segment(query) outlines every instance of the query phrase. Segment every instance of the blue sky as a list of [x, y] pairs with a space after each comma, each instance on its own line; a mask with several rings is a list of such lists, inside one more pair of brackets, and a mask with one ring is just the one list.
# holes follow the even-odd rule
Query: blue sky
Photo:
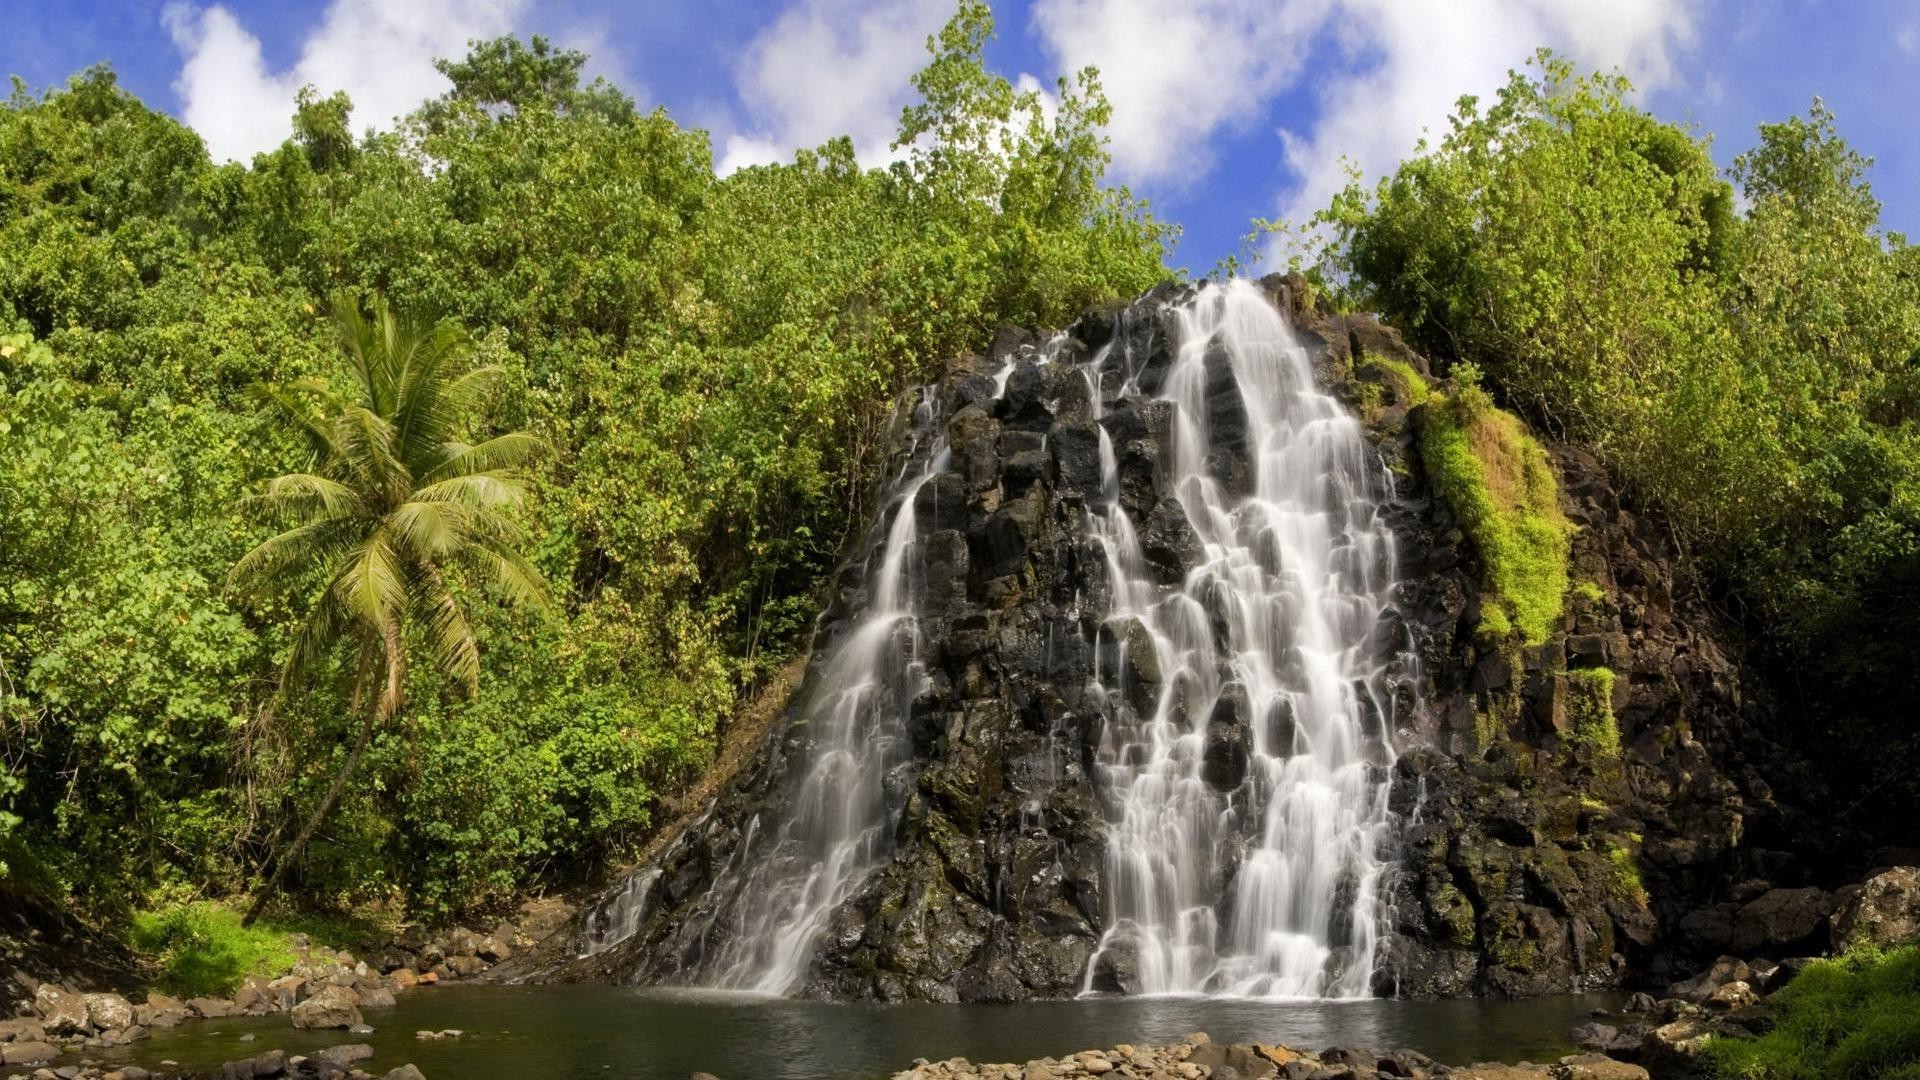
[[[1874, 0], [1829, 4], [1790, 0], [1010, 0], [994, 4], [1000, 32], [989, 59], [1004, 74], [1050, 86], [1061, 71], [1097, 64], [1115, 107], [1116, 173], [1187, 232], [1174, 263], [1200, 272], [1237, 249], [1251, 217], [1296, 216], [1320, 204], [1340, 180], [1342, 155], [1374, 175], [1407, 154], [1422, 129], [1437, 128], [1460, 92], [1489, 92], [1538, 45], [1552, 45], [1587, 65], [1624, 68], [1642, 88], [1642, 102], [1663, 118], [1692, 121], [1716, 136], [1715, 154], [1724, 164], [1752, 142], [1755, 125], [1802, 111], [1817, 93], [1837, 112], [1844, 135], [1877, 162], [1871, 178], [1891, 228], [1920, 236], [1920, 0]], [[284, 136], [294, 90], [304, 82], [351, 93], [358, 125], [378, 124], [440, 88], [430, 58], [459, 52], [465, 39], [505, 32], [542, 33], [591, 53], [594, 68], [641, 100], [711, 132], [721, 167], [781, 157], [833, 134], [851, 133], [867, 161], [880, 161], [927, 34], [945, 19], [951, 0], [647, 0], [315, 0], [306, 4], [249, 0], [0, 0], [5, 68], [39, 90], [98, 60], [112, 63], [126, 87], [198, 128], [217, 155], [242, 159]]]

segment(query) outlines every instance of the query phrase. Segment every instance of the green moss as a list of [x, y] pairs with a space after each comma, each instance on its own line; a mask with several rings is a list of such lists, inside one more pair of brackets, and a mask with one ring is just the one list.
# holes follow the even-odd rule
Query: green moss
[[1573, 742], [1590, 747], [1603, 757], [1616, 757], [1622, 744], [1611, 701], [1617, 676], [1609, 669], [1601, 667], [1569, 671], [1566, 676], [1569, 686], [1568, 710], [1570, 723], [1567, 737]]
[[1703, 1054], [1714, 1076], [1729, 1080], [1857, 1080], [1920, 1077], [1920, 946], [1910, 945], [1893, 950], [1855, 949], [1840, 957], [1813, 962], [1768, 1002], [1775, 1020], [1772, 1029], [1759, 1038], [1718, 1037], [1709, 1042]]
[[1368, 354], [1361, 357], [1362, 365], [1372, 367], [1386, 375], [1394, 390], [1397, 398], [1410, 407], [1426, 403], [1431, 395], [1431, 389], [1426, 379], [1411, 365], [1403, 360]]
[[1619, 895], [1644, 908], [1649, 901], [1637, 861], [1631, 850], [1619, 844], [1611, 844], [1608, 849], [1607, 856], [1612, 869], [1611, 884]]
[[1558, 624], [1568, 586], [1571, 527], [1558, 506], [1558, 479], [1544, 450], [1515, 416], [1495, 408], [1482, 391], [1468, 381], [1446, 396], [1434, 391], [1422, 411], [1421, 450], [1428, 472], [1483, 560], [1487, 590], [1481, 632], [1497, 632], [1504, 618], [1529, 646], [1546, 641]]
[[1504, 726], [1499, 717], [1490, 711], [1482, 710], [1476, 712], [1474, 719], [1475, 738], [1478, 749], [1483, 752], [1492, 746], [1500, 738], [1504, 731]]
[[1583, 580], [1576, 583], [1573, 587], [1574, 595], [1593, 603], [1597, 603], [1604, 599], [1605, 593], [1601, 586], [1595, 582], [1588, 580]]

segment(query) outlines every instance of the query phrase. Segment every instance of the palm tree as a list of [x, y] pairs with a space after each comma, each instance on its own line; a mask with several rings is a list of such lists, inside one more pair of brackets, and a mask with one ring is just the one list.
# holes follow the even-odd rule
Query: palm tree
[[244, 921], [253, 923], [343, 793], [374, 733], [395, 718], [403, 707], [410, 642], [423, 643], [434, 667], [471, 694], [477, 687], [480, 654], [456, 585], [491, 586], [508, 603], [544, 609], [547, 592], [538, 573], [516, 549], [523, 536], [511, 513], [525, 496], [517, 468], [542, 444], [526, 433], [503, 434], [474, 445], [464, 441], [465, 426], [501, 369], [470, 365], [471, 339], [455, 322], [395, 311], [377, 296], [366, 314], [350, 296], [333, 304], [338, 340], [351, 376], [351, 392], [343, 396], [318, 379], [263, 393], [299, 425], [316, 453], [312, 471], [280, 475], [251, 500], [284, 528], [239, 559], [229, 574], [229, 585], [258, 593], [305, 586], [314, 590], [282, 671], [281, 692], [289, 692], [330, 649], [345, 643], [356, 653], [357, 673], [349, 713], [361, 716], [358, 735], [326, 794], [274, 867]]

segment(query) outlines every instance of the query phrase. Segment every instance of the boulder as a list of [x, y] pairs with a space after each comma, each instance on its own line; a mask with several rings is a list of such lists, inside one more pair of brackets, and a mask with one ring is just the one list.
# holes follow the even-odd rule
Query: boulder
[[396, 1003], [394, 993], [386, 987], [358, 990], [359, 1006], [364, 1009], [377, 1008], [392, 1008]]
[[39, 1020], [29, 1017], [0, 1022], [0, 1043], [9, 1042], [22, 1042], [45, 1041], [46, 1035], [43, 1024]]
[[1760, 999], [1758, 994], [1746, 980], [1736, 980], [1714, 989], [1703, 1002], [1708, 1008], [1723, 1012], [1732, 1012], [1758, 1003]]
[[124, 996], [112, 993], [89, 993], [84, 996], [89, 1021], [96, 1030], [105, 1031], [127, 1028], [134, 1024], [134, 1014], [132, 1005]]
[[1900, 866], [1880, 871], [1859, 884], [1842, 890], [1830, 922], [1832, 943], [1837, 948], [1868, 944], [1885, 947], [1920, 939], [1920, 867]]
[[1690, 979], [1675, 983], [1668, 989], [1671, 996], [1693, 1002], [1703, 1002], [1716, 990], [1725, 985], [1735, 982], [1747, 982], [1755, 977], [1749, 965], [1736, 957], [1722, 955], [1709, 968]]
[[66, 991], [49, 983], [39, 986], [34, 998], [34, 1010], [40, 1015], [46, 1032], [55, 1036], [84, 1036], [92, 1034], [94, 1029], [90, 1019], [86, 1000], [83, 995]]
[[426, 1080], [424, 1074], [415, 1066], [410, 1063], [401, 1066], [390, 1071], [385, 1075], [384, 1080]]
[[1824, 947], [1828, 919], [1833, 910], [1833, 898], [1821, 889], [1809, 887], [1796, 889], [1771, 889], [1740, 908], [1732, 923], [1731, 950], [1744, 954], [1759, 952], [1778, 957], [1784, 952], [1805, 952], [1803, 946]]
[[268, 997], [275, 1011], [288, 1011], [306, 997], [310, 988], [307, 980], [297, 975], [289, 974], [270, 981], [267, 985]]
[[238, 1012], [232, 1000], [204, 997], [188, 999], [186, 1006], [195, 1015], [204, 1019], [216, 1019], [230, 1017]]
[[276, 1049], [262, 1054], [252, 1059], [254, 1077], [269, 1078], [283, 1076], [287, 1071], [287, 1056], [284, 1051]]
[[358, 998], [354, 991], [343, 987], [327, 986], [292, 1009], [292, 1022], [295, 1027], [305, 1029], [323, 1029], [348, 1028], [364, 1022], [358, 1008]]

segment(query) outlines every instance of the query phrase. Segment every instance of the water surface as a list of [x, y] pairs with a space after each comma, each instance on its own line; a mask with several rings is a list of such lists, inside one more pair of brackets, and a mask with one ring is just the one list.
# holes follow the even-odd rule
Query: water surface
[[[1380, 1000], [1285, 1003], [1192, 998], [1125, 998], [1002, 1005], [880, 1005], [831, 1003], [596, 986], [490, 987], [425, 988], [402, 995], [397, 1008], [366, 1012], [373, 1036], [295, 1031], [281, 1016], [190, 1023], [118, 1052], [92, 1055], [103, 1061], [152, 1064], [167, 1058], [189, 1068], [206, 1068], [273, 1048], [301, 1054], [338, 1042], [369, 1042], [377, 1052], [368, 1069], [378, 1075], [409, 1061], [433, 1080], [548, 1080], [593, 1076], [632, 1080], [686, 1080], [696, 1069], [730, 1080], [869, 1080], [906, 1067], [916, 1058], [1021, 1061], [1121, 1043], [1165, 1044], [1197, 1030], [1227, 1042], [1281, 1042], [1317, 1049], [1336, 1044], [1418, 1049], [1444, 1061], [1547, 1059], [1571, 1052], [1565, 1033], [1597, 1007], [1617, 1004], [1615, 996], [1558, 997], [1517, 1002]], [[463, 1028], [460, 1040], [417, 1042], [416, 1029]]]

